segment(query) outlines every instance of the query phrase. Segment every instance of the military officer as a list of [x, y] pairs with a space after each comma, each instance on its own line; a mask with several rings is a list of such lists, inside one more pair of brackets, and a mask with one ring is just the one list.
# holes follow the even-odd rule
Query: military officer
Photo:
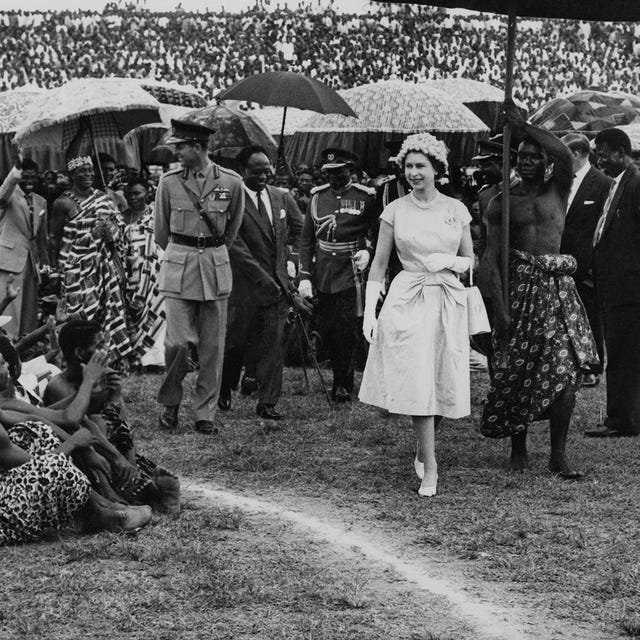
[[199, 367], [194, 404], [195, 430], [208, 435], [217, 431], [214, 421], [220, 386], [227, 318], [227, 300], [231, 292], [232, 280], [228, 248], [234, 241], [241, 224], [244, 207], [244, 192], [241, 179], [237, 174], [212, 163], [207, 156], [209, 136], [213, 131], [206, 127], [179, 120], [172, 120], [172, 136], [167, 142], [175, 146], [182, 168], [165, 173], [160, 179], [155, 200], [155, 240], [164, 251], [159, 278], [160, 291], [165, 297], [167, 327], [165, 342], [166, 373], [158, 393], [158, 402], [164, 407], [159, 420], [161, 428], [176, 429], [178, 424], [178, 411], [183, 395], [182, 382], [187, 372], [189, 348], [193, 346], [197, 351]]
[[349, 401], [353, 388], [354, 356], [360, 332], [359, 326], [363, 312], [364, 273], [369, 264], [372, 252], [370, 241], [377, 225], [374, 190], [351, 181], [351, 170], [358, 158], [352, 153], [338, 148], [328, 148], [323, 151], [323, 171], [327, 173], [328, 183], [312, 190], [306, 213], [300, 244], [300, 275], [299, 292], [303, 297], [313, 296], [312, 279], [317, 292], [320, 333], [329, 353], [333, 371], [332, 397], [339, 402]]

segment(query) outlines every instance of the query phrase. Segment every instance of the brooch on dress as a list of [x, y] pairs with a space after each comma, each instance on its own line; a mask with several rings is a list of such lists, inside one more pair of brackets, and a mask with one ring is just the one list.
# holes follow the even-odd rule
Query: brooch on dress
[[445, 225], [446, 224], [455, 230], [457, 230], [457, 220], [454, 216], [450, 215], [445, 221]]

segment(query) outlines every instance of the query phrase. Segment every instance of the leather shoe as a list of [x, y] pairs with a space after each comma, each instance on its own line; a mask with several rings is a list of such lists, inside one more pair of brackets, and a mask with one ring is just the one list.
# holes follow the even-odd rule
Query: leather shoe
[[585, 431], [585, 436], [595, 438], [608, 438], [627, 437], [631, 437], [639, 435], [637, 434], [633, 434], [621, 431], [607, 427], [603, 427], [605, 428], [600, 429]]
[[258, 404], [256, 410], [257, 416], [263, 419], [272, 420], [282, 420], [285, 416], [279, 412], [272, 406], [262, 404]]
[[338, 386], [333, 393], [333, 398], [336, 402], [340, 402], [342, 403], [350, 401], [351, 397], [348, 391], [342, 386]]
[[207, 420], [197, 420], [194, 425], [194, 428], [197, 432], [208, 435], [214, 435], [218, 434], [219, 430], [214, 424], [213, 421]]
[[258, 389], [257, 379], [250, 377], [246, 376], [242, 379], [240, 387], [240, 391], [242, 395], [250, 395]]
[[178, 429], [178, 414], [179, 406], [165, 406], [158, 420], [160, 428], [166, 430], [172, 431]]
[[220, 410], [225, 411], [229, 411], [231, 408], [231, 391], [221, 391], [218, 402], [218, 406]]

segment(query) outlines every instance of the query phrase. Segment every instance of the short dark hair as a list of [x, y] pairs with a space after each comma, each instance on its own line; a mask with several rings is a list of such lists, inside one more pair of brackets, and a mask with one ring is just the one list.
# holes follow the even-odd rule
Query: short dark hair
[[37, 173], [39, 172], [39, 168], [36, 162], [29, 158], [25, 158], [22, 162], [22, 170], [25, 171], [34, 171]]
[[610, 149], [615, 150], [622, 150], [626, 156], [631, 156], [631, 142], [629, 136], [623, 131], [617, 128], [609, 128], [601, 131], [596, 135], [595, 142], [596, 145], [603, 144], [607, 144]]
[[589, 155], [591, 151], [589, 140], [587, 137], [581, 134], [567, 134], [560, 139], [572, 152], [576, 151], [584, 155]]
[[17, 381], [21, 367], [20, 357], [17, 351], [8, 337], [0, 334], [0, 353], [7, 364], [8, 369], [13, 383], [17, 382]]
[[240, 151], [236, 157], [237, 162], [239, 163], [242, 168], [246, 168], [248, 165], [249, 159], [255, 154], [261, 153], [268, 156], [266, 149], [260, 145], [251, 145], [246, 147], [245, 147]]
[[108, 162], [111, 163], [116, 164], [116, 161], [114, 157], [109, 154], [105, 152], [99, 152], [97, 155], [97, 163], [101, 165]]
[[140, 176], [136, 176], [129, 178], [123, 190], [126, 190], [135, 186], [140, 185], [147, 190], [149, 189], [149, 185], [147, 180]]
[[64, 358], [67, 363], [73, 362], [77, 360], [74, 352], [76, 348], [87, 349], [93, 339], [101, 330], [100, 325], [92, 321], [81, 319], [74, 319], [67, 322], [60, 331], [58, 338], [58, 343]]

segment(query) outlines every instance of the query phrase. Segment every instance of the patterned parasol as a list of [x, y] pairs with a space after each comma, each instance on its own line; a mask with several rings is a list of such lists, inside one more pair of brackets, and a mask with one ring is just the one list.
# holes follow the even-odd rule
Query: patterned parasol
[[181, 119], [215, 129], [216, 133], [211, 137], [210, 148], [215, 157], [234, 158], [242, 148], [251, 145], [259, 145], [265, 147], [274, 159], [277, 148], [276, 141], [258, 120], [254, 118], [252, 111], [244, 111], [225, 105], [211, 105], [203, 108], [187, 112]]
[[428, 132], [443, 140], [450, 149], [450, 162], [455, 165], [461, 165], [473, 155], [478, 139], [488, 136], [489, 129], [479, 118], [460, 102], [443, 92], [423, 84], [416, 84], [395, 80], [389, 80], [345, 90], [340, 93], [357, 114], [358, 120], [340, 115], [314, 115], [294, 134], [287, 148], [287, 157], [295, 164], [305, 161], [315, 162], [324, 148], [332, 146], [342, 147], [351, 150], [364, 160], [367, 167], [376, 168], [385, 166], [388, 154], [384, 146], [385, 141], [393, 137], [404, 137], [412, 133]]
[[159, 102], [134, 82], [122, 80], [78, 79], [42, 93], [33, 103], [23, 123], [16, 132], [15, 141], [24, 146], [57, 148], [64, 151], [80, 132], [83, 120], [90, 123], [90, 133], [94, 139], [122, 138], [132, 129], [146, 123], [159, 121]]
[[569, 96], [555, 98], [542, 107], [531, 116], [530, 123], [561, 135], [566, 133], [577, 132], [590, 136], [603, 129], [623, 125], [640, 122], [640, 99], [632, 95], [620, 92], [604, 92], [592, 90], [588, 90], [575, 93]]
[[42, 94], [42, 90], [36, 87], [26, 87], [15, 90], [0, 92], [0, 133], [11, 133], [16, 131], [19, 126], [24, 122], [25, 115], [37, 97]]
[[[504, 90], [487, 83], [467, 78], [459, 78], [451, 77], [426, 81], [425, 83], [448, 94], [464, 104], [490, 128], [492, 134], [496, 134], [502, 131], [503, 127], [502, 113], [504, 100]], [[528, 109], [516, 100], [516, 104], [525, 118]]]
[[631, 143], [632, 153], [640, 153], [640, 121], [632, 124], [619, 126], [618, 128], [626, 133], [630, 139]]

